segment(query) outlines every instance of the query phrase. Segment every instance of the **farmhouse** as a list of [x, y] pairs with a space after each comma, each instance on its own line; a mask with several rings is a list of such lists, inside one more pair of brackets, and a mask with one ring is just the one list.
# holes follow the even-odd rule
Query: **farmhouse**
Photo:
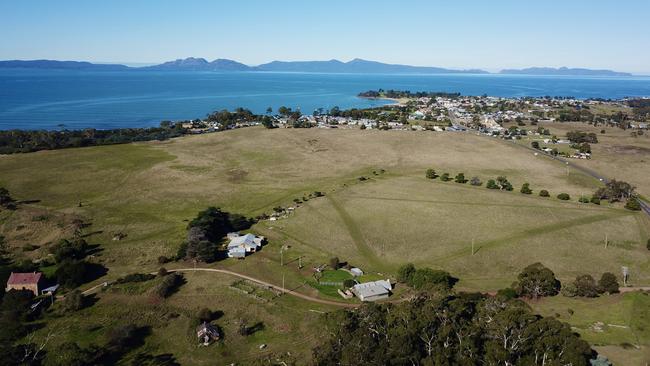
[[389, 280], [380, 280], [377, 281], [359, 284], [355, 285], [352, 289], [352, 292], [362, 301], [375, 301], [387, 298], [391, 294], [392, 286]]
[[40, 294], [40, 290], [44, 283], [42, 273], [38, 272], [26, 273], [16, 273], [12, 272], [7, 282], [7, 285], [5, 291], [16, 290], [28, 290], [34, 293], [35, 297]]
[[228, 245], [228, 256], [235, 258], [245, 258], [246, 253], [250, 253], [255, 252], [261, 248], [264, 237], [259, 237], [249, 233], [250, 234], [241, 235], [238, 233], [229, 233], [227, 236], [230, 241]]

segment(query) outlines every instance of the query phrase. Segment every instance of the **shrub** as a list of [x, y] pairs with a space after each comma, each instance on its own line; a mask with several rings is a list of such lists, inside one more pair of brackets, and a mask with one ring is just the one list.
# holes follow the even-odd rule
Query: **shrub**
[[650, 249], [650, 239], [648, 239], [646, 245], [646, 247], [649, 251]]
[[539, 142], [535, 141], [531, 142], [531, 144], [532, 148], [537, 149], [539, 150], [540, 148]]
[[480, 186], [482, 185], [482, 181], [476, 176], [475, 176], [471, 178], [470, 183], [471, 185], [476, 186]]
[[184, 283], [184, 278], [182, 274], [178, 273], [173, 273], [163, 277], [162, 281], [156, 285], [153, 289], [154, 295], [161, 299], [168, 297], [180, 286]]
[[337, 270], [338, 269], [340, 265], [340, 261], [338, 257], [333, 257], [329, 259], [329, 265], [333, 270]]
[[409, 285], [417, 290], [435, 289], [436, 290], [448, 290], [452, 288], [456, 281], [448, 272], [440, 270], [435, 270], [428, 268], [422, 268], [420, 269], [416, 269], [411, 278]]
[[601, 201], [599, 197], [596, 196], [592, 196], [590, 200], [591, 203], [598, 205], [600, 205]]
[[559, 194], [558, 194], [557, 198], [561, 200], [570, 200], [570, 195], [566, 193], [561, 193]]
[[[411, 281], [413, 273], [414, 273], [416, 269], [412, 263], [408, 263], [408, 264], [403, 265], [398, 269], [397, 274], [397, 280], [400, 282], [404, 283], [408, 283]], [[650, 244], [650, 239], [649, 242]]]
[[168, 273], [168, 271], [163, 267], [159, 268], [159, 269], [157, 273], [157, 276], [162, 277], [167, 275]]
[[577, 290], [575, 284], [572, 282], [564, 285], [561, 290], [561, 294], [566, 297], [573, 297], [577, 296]]
[[467, 182], [467, 180], [464, 175], [464, 173], [460, 173], [456, 175], [455, 180], [456, 183], [460, 183], [463, 184]]
[[590, 203], [590, 199], [589, 198], [585, 196], [581, 196], [578, 201], [581, 203]]
[[129, 274], [123, 277], [116, 280], [115, 283], [119, 284], [130, 283], [141, 282], [145, 282], [152, 279], [156, 277], [155, 275], [150, 274], [136, 273], [132, 273], [134, 274]]
[[520, 296], [526, 296], [535, 299], [546, 296], [552, 296], [557, 294], [561, 287], [560, 281], [556, 279], [554, 274], [551, 270], [539, 263], [535, 263], [525, 268], [518, 276], [518, 281], [516, 284], [515, 288]]
[[586, 274], [584, 275], [577, 276], [574, 282], [574, 285], [576, 289], [576, 296], [585, 297], [598, 297], [598, 288], [595, 279], [590, 275]]
[[490, 179], [487, 181], [486, 188], [491, 189], [499, 189], [499, 187], [497, 185], [495, 180], [494, 179]]
[[450, 175], [449, 177], [449, 173], [444, 173], [440, 176], [440, 180], [443, 181], [447, 182], [447, 181], [451, 180]]
[[159, 256], [158, 259], [158, 264], [164, 264], [169, 262], [170, 261], [168, 257], [164, 256]]
[[497, 185], [500, 190], [512, 191], [513, 189], [512, 185], [505, 176], [499, 176], [498, 178], [497, 176], [496, 183]]
[[613, 273], [609, 272], [604, 272], [599, 280], [598, 285], [600, 292], [612, 294], [613, 293], [619, 293], [619, 284], [616, 277]]
[[426, 178], [429, 179], [434, 179], [438, 177], [434, 169], [427, 169], [426, 172]]
[[345, 279], [347, 280], [343, 281], [343, 287], [346, 289], [353, 287], [357, 282], [355, 280], [351, 279]]
[[197, 316], [201, 323], [202, 322], [208, 322], [212, 321], [213, 315], [214, 315], [212, 311], [207, 308], [202, 308], [198, 313], [198, 315]]
[[81, 291], [75, 289], [66, 295], [63, 300], [62, 305], [63, 310], [67, 312], [73, 312], [82, 309], [84, 305], [84, 297]]
[[522, 194], [532, 194], [532, 191], [529, 186], [529, 183], [524, 183], [521, 188], [520, 191]]
[[499, 297], [506, 299], [513, 299], [517, 297], [517, 292], [515, 289], [511, 288], [506, 288], [498, 290], [497, 295]]
[[550, 195], [548, 191], [546, 190], [540, 190], [539, 195], [541, 197], [549, 197]]
[[624, 207], [629, 210], [635, 211], [639, 211], [641, 210], [641, 206], [637, 199], [633, 198], [628, 198], [626, 203]]

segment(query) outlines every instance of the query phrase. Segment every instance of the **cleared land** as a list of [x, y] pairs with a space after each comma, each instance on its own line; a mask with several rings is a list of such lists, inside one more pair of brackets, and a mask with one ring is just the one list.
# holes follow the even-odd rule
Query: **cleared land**
[[[472, 134], [427, 132], [249, 128], [214, 134], [187, 137], [170, 141], [52, 151], [0, 157], [0, 186], [6, 186], [17, 200], [39, 200], [22, 206], [17, 212], [0, 212], [0, 235], [6, 236], [17, 257], [38, 258], [58, 238], [69, 236], [71, 221], [80, 216], [92, 224], [84, 230], [90, 244], [99, 244], [101, 249], [92, 259], [107, 266], [110, 272], [101, 281], [114, 279], [128, 273], [157, 271], [159, 255], [173, 256], [185, 236], [187, 221], [210, 205], [250, 216], [271, 212], [276, 205], [287, 206], [316, 190], [327, 195], [304, 202], [288, 219], [260, 222], [252, 230], [269, 237], [269, 244], [243, 261], [227, 260], [208, 266], [224, 268], [277, 284], [313, 296], [333, 299], [336, 295], [313, 286], [312, 268], [325, 263], [332, 255], [361, 268], [372, 278], [391, 276], [399, 265], [407, 262], [445, 269], [461, 279], [460, 289], [490, 291], [509, 285], [524, 266], [540, 260], [565, 280], [582, 273], [620, 272], [620, 265], [630, 266], [633, 284], [650, 285], [650, 264], [645, 242], [650, 235], [648, 217], [613, 206], [575, 203], [579, 195], [592, 193], [599, 181], [540, 156], [512, 143]], [[60, 342], [68, 338], [91, 341], [102, 337], [108, 327], [122, 318], [153, 327], [143, 349], [149, 353], [173, 352], [181, 363], [211, 363], [215, 359], [238, 360], [238, 353], [255, 358], [260, 343], [269, 343], [269, 352], [284, 352], [305, 339], [304, 350], [310, 349], [317, 312], [325, 309], [299, 299], [281, 297], [267, 303], [227, 287], [236, 280], [215, 274], [188, 274], [188, 284], [164, 303], [152, 305], [146, 293], [101, 292], [98, 303], [75, 316], [79, 325], [63, 328]], [[204, 306], [225, 312], [218, 322], [229, 336], [224, 347], [195, 352], [189, 329], [191, 316]], [[511, 193], [423, 178], [426, 168], [434, 168], [437, 172], [479, 177], [483, 181], [505, 174], [516, 189]], [[266, 327], [254, 337], [236, 337], [235, 320], [250, 309], [250, 322], [262, 321]], [[641, 188], [641, 172], [627, 179], [626, 170], [613, 163], [602, 168], [619, 169], [605, 174], [634, 182]], [[518, 193], [523, 182], [529, 182], [535, 194], [529, 196]], [[562, 202], [553, 197], [562, 191], [570, 194], [573, 202]], [[537, 197], [539, 189], [550, 190], [552, 198]], [[285, 266], [280, 266], [280, 247], [290, 246], [283, 254]], [[121, 241], [112, 240], [116, 233], [127, 234]], [[25, 252], [19, 248], [32, 244], [38, 247]], [[169, 314], [182, 314], [160, 322]], [[610, 245], [604, 246], [605, 234]]]

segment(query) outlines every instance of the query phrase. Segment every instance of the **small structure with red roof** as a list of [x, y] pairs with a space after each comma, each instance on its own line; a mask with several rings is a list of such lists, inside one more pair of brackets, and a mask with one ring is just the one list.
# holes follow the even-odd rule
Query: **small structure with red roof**
[[40, 295], [40, 290], [43, 285], [43, 277], [41, 272], [19, 273], [12, 272], [7, 282], [7, 285], [5, 291], [7, 292], [11, 290], [28, 290], [33, 292], [35, 296]]

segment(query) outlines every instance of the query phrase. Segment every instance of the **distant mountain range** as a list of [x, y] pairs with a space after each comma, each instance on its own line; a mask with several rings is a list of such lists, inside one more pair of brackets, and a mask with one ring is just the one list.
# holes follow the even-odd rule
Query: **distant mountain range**
[[571, 68], [563, 67], [559, 68], [539, 67], [530, 67], [532, 68], [516, 69], [505, 69], [500, 71], [500, 74], [514, 74], [537, 75], [546, 75], [569, 76], [632, 76], [632, 74], [623, 72], [618, 72], [610, 70], [599, 70], [580, 68]]
[[[0, 61], [0, 68], [64, 69], [69, 70], [116, 71], [132, 70], [137, 71], [218, 71], [222, 72], [237, 71], [298, 72], [331, 73], [384, 73], [407, 74], [451, 74], [455, 73], [472, 74], [489, 74], [488, 72], [480, 69], [459, 70], [436, 67], [416, 66], [384, 63], [359, 59], [343, 62], [335, 59], [327, 61], [274, 61], [256, 66], [249, 66], [233, 60], [225, 59], [217, 59], [210, 62], [203, 58], [195, 58], [191, 57], [167, 62], [157, 65], [141, 67], [131, 67], [119, 64], [96, 64], [88, 62], [44, 60], [18, 60]], [[506, 69], [499, 72], [501, 74], [552, 75], [601, 76], [630, 76], [632, 74], [607, 70], [595, 70], [580, 68], [557, 68], [533, 67], [524, 69]]]

